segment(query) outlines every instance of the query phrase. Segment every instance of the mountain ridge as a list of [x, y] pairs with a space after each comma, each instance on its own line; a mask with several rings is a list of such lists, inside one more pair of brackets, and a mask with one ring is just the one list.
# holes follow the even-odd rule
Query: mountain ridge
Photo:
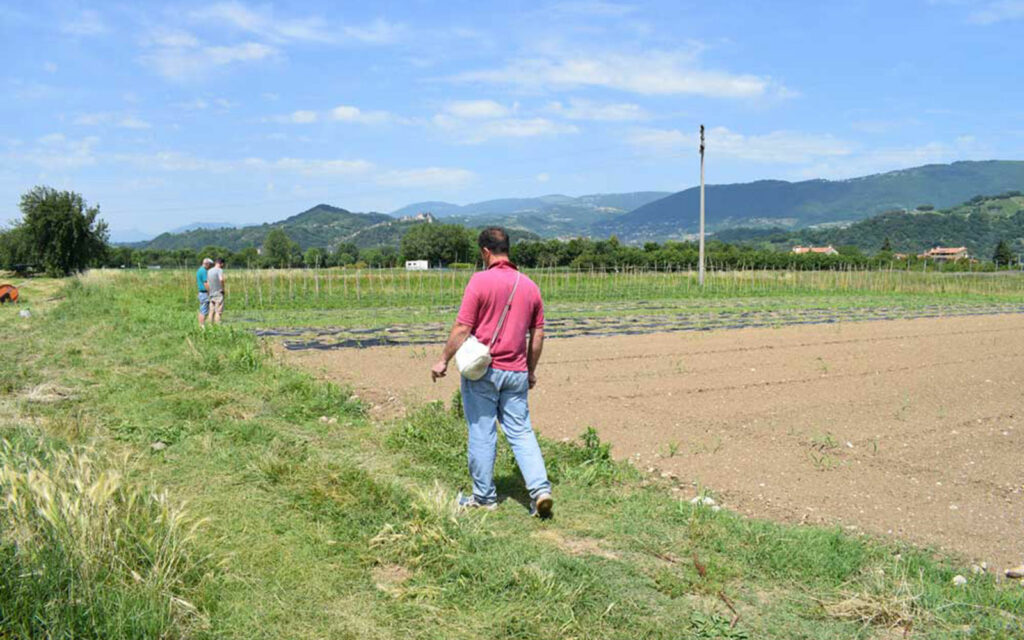
[[[322, 203], [276, 222], [229, 229], [194, 229], [181, 234], [165, 233], [139, 246], [156, 249], [199, 248], [212, 245], [234, 250], [261, 245], [269, 230], [282, 227], [302, 248], [319, 247], [333, 248], [343, 242], [355, 241], [368, 248], [373, 241], [394, 245], [411, 225], [431, 222], [402, 220], [425, 209], [440, 222], [459, 223], [469, 227], [500, 225], [550, 238], [617, 236], [623, 242], [632, 244], [688, 238], [697, 228], [699, 189], [695, 187], [671, 194], [650, 191], [615, 194], [592, 194], [576, 197], [553, 194], [532, 198], [508, 198], [461, 205], [436, 201], [413, 203], [388, 214], [374, 212], [359, 213]], [[991, 160], [934, 164], [836, 181], [818, 179], [795, 182], [768, 180], [707, 186], [707, 223], [711, 233], [742, 227], [794, 229], [840, 227], [892, 209], [911, 210], [924, 203], [939, 209], [957, 205], [978, 194], [1000, 193], [1024, 188], [1024, 161]]]
[[[779, 180], [761, 180], [745, 183], [707, 185], [706, 190], [706, 215], [708, 228], [712, 230], [746, 226], [771, 226], [772, 221], [791, 228], [843, 221], [853, 222], [887, 210], [899, 208], [908, 210], [925, 203], [941, 208], [954, 206], [978, 194], [997, 193], [1024, 187], [1024, 161], [989, 160], [985, 161], [961, 161], [948, 164], [932, 164], [835, 181], [817, 179], [795, 182]], [[692, 187], [640, 207], [594, 229], [597, 235], [616, 235], [624, 242], [679, 238], [698, 230], [699, 187]]]

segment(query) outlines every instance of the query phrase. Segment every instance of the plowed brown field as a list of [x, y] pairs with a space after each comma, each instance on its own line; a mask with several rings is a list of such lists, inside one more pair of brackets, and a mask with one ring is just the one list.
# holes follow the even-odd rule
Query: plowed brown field
[[[592, 424], [617, 455], [712, 490], [725, 507], [752, 515], [786, 521], [833, 524], [936, 546], [1000, 568], [1024, 561], [1024, 314], [907, 320], [557, 340], [548, 341], [530, 406], [536, 429], [549, 438], [572, 438]], [[329, 379], [350, 385], [382, 415], [394, 414], [410, 403], [450, 398], [459, 381], [455, 371], [439, 384], [430, 384], [429, 368], [439, 354], [440, 347], [392, 347], [286, 352], [286, 359]]]

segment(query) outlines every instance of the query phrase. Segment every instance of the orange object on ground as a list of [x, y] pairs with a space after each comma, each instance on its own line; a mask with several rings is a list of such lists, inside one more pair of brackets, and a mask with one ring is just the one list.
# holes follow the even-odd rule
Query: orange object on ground
[[18, 288], [13, 285], [7, 284], [2, 284], [0, 287], [0, 304], [8, 302], [14, 302], [18, 300]]

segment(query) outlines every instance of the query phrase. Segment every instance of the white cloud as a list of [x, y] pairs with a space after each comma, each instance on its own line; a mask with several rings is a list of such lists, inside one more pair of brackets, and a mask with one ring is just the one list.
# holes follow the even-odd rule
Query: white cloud
[[108, 32], [109, 28], [101, 17], [96, 11], [90, 10], [82, 10], [74, 18], [62, 23], [60, 29], [63, 33], [76, 36], [95, 36], [102, 35]]
[[536, 180], [541, 183], [545, 183], [549, 181], [551, 176], [547, 173], [540, 173], [536, 175]]
[[45, 146], [51, 146], [61, 144], [66, 141], [66, 136], [61, 133], [52, 133], [42, 136], [36, 140], [37, 142]]
[[326, 112], [320, 112], [312, 110], [299, 110], [285, 116], [274, 116], [264, 119], [265, 122], [274, 122], [288, 124], [308, 124], [320, 121], [333, 121], [371, 125], [393, 122], [404, 122], [387, 111], [364, 111], [355, 106], [347, 105], [340, 105]]
[[616, 103], [606, 104], [596, 103], [588, 100], [570, 99], [568, 105], [556, 101], [549, 104], [546, 110], [550, 113], [572, 120], [617, 121], [627, 121], [642, 120], [649, 117], [646, 111], [638, 105], [630, 103]]
[[580, 0], [557, 3], [548, 8], [549, 12], [557, 14], [578, 14], [603, 17], [622, 17], [636, 11], [635, 7], [630, 5], [596, 0]]
[[45, 62], [43, 65], [43, 69], [48, 73], [56, 73], [58, 70], [58, 64], [51, 62]]
[[148, 129], [152, 126], [147, 122], [142, 120], [134, 116], [127, 116], [118, 121], [118, 126], [131, 129]]
[[112, 117], [112, 113], [104, 112], [81, 114], [74, 119], [73, 124], [85, 126], [97, 126], [109, 122]]
[[325, 19], [319, 16], [300, 18], [287, 18], [275, 13], [270, 5], [253, 8], [242, 3], [233, 1], [216, 3], [190, 13], [190, 18], [196, 22], [224, 24], [240, 31], [255, 35], [277, 44], [296, 42], [338, 43], [349, 41], [372, 45], [391, 44], [399, 41], [406, 31], [405, 26], [379, 18], [364, 25], [348, 25], [333, 29]]
[[348, 105], [340, 105], [331, 110], [330, 115], [331, 119], [337, 121], [364, 124], [383, 124], [395, 119], [388, 111], [363, 111], [357, 107]]
[[934, 141], [914, 146], [879, 148], [872, 147], [845, 158], [824, 161], [802, 168], [797, 175], [801, 177], [823, 177], [835, 179], [842, 179], [933, 163], [943, 163], [961, 160], [979, 160], [992, 158], [992, 149], [978, 142], [973, 136], [966, 135], [958, 137], [951, 142]]
[[188, 48], [197, 47], [201, 44], [197, 37], [188, 32], [177, 30], [159, 30], [149, 35], [144, 41], [146, 45], [173, 48]]
[[545, 118], [505, 118], [484, 120], [456, 118], [447, 114], [436, 114], [432, 121], [435, 126], [456, 136], [458, 141], [468, 144], [478, 144], [494, 138], [520, 138], [578, 133], [579, 129], [575, 125], [558, 123]]
[[190, 101], [177, 103], [174, 106], [187, 111], [204, 110], [209, 107], [209, 103], [205, 100], [201, 98], [197, 98]]
[[475, 173], [464, 169], [439, 167], [382, 170], [370, 161], [359, 159], [318, 159], [287, 157], [271, 160], [255, 157], [238, 160], [215, 160], [199, 158], [178, 152], [167, 151], [154, 154], [117, 156], [118, 161], [134, 163], [142, 168], [189, 172], [196, 171], [220, 172], [239, 171], [263, 171], [275, 174], [290, 173], [311, 176], [332, 176], [342, 178], [356, 178], [383, 186], [398, 188], [459, 188], [475, 179]]
[[[777, 164], [802, 164], [829, 157], [848, 156], [853, 153], [853, 145], [828, 134], [820, 135], [789, 131], [777, 131], [759, 135], [746, 135], [732, 131], [724, 127], [715, 127], [706, 132], [706, 152], [709, 157], [720, 156], [760, 163]], [[698, 153], [699, 135], [696, 131], [684, 133], [678, 130], [642, 129], [633, 133], [629, 140], [633, 145], [643, 150], [659, 153]]]
[[380, 45], [397, 43], [404, 35], [407, 29], [402, 25], [389, 22], [382, 19], [378, 19], [368, 24], [361, 26], [347, 26], [342, 29], [342, 33], [350, 39], [365, 44]]
[[259, 43], [249, 42], [233, 46], [217, 46], [205, 47], [203, 51], [206, 58], [214, 65], [226, 65], [234, 62], [260, 60], [276, 54], [276, 50], [272, 47]]
[[307, 159], [287, 157], [271, 160], [255, 157], [236, 160], [207, 159], [176, 151], [163, 151], [150, 154], [116, 154], [110, 157], [114, 161], [134, 164], [143, 169], [179, 172], [206, 171], [210, 172], [255, 171], [291, 172], [307, 175], [364, 175], [373, 170], [375, 165], [371, 162], [359, 159], [353, 160], [331, 159]]
[[239, 2], [220, 2], [193, 12], [189, 15], [194, 21], [226, 24], [242, 31], [258, 35], [273, 42], [280, 43], [291, 41], [331, 42], [334, 38], [327, 26], [326, 21], [319, 17], [287, 19], [273, 14], [271, 7], [267, 6], [254, 10]]
[[314, 123], [318, 120], [318, 116], [315, 111], [305, 110], [297, 110], [286, 117], [287, 121], [298, 124], [305, 124]]
[[377, 177], [376, 182], [383, 186], [402, 188], [454, 188], [463, 186], [475, 180], [475, 175], [472, 171], [456, 168], [428, 167], [424, 168], [387, 171]]
[[460, 118], [472, 119], [485, 118], [497, 118], [504, 117], [510, 114], [510, 109], [492, 100], [469, 100], [467, 101], [454, 101], [445, 106], [445, 111], [454, 116]]
[[[992, 149], [980, 144], [973, 136], [963, 135], [950, 142], [930, 142], [913, 146], [882, 148], [862, 145], [840, 139], [829, 134], [814, 134], [792, 131], [778, 131], [757, 135], [745, 135], [720, 126], [708, 130], [706, 137], [706, 153], [710, 162], [715, 163], [715, 158], [731, 159], [759, 164], [790, 167], [783, 174], [796, 179], [828, 178], [843, 179], [925, 164], [992, 157]], [[634, 132], [629, 141], [646, 155], [654, 154], [676, 156], [687, 155], [698, 156], [698, 133], [675, 130], [642, 129]]]
[[982, 25], [988, 25], [1004, 21], [1024, 19], [1024, 0], [999, 0], [994, 2], [987, 2], [983, 6], [972, 13], [969, 18], [970, 22]]
[[264, 165], [262, 161], [245, 161], [248, 167], [250, 162], [257, 167], [264, 166], [281, 171], [290, 171], [313, 175], [362, 175], [374, 169], [375, 165], [368, 161], [359, 159], [355, 160], [327, 159], [303, 159], [285, 157]]
[[158, 39], [150, 41], [152, 49], [141, 58], [144, 63], [152, 67], [160, 74], [170, 79], [179, 80], [203, 76], [216, 68], [228, 66], [236, 63], [253, 62], [275, 58], [278, 54], [278, 50], [271, 46], [256, 42], [247, 42], [229, 46], [206, 46], [183, 39], [175, 39], [171, 45]]
[[224, 172], [232, 169], [232, 163], [221, 161], [203, 159], [184, 153], [172, 151], [162, 151], [151, 154], [121, 155], [116, 155], [112, 158], [118, 161], [132, 162], [142, 169], [159, 169], [165, 171], [195, 171]]
[[896, 118], [892, 119], [868, 119], [851, 122], [850, 127], [855, 130], [865, 133], [874, 134], [881, 134], [904, 129], [921, 125], [921, 121], [916, 118]]
[[95, 148], [101, 139], [91, 136], [77, 139], [69, 138], [62, 133], [52, 133], [38, 138], [35, 144], [30, 146], [12, 145], [7, 153], [0, 155], [11, 164], [31, 164], [48, 171], [71, 170], [96, 164], [97, 158]]
[[115, 125], [119, 127], [138, 130], [151, 128], [151, 124], [131, 114], [121, 115], [111, 112], [96, 112], [78, 115], [73, 122], [75, 125], [88, 126]]
[[696, 52], [651, 51], [641, 54], [602, 53], [590, 55], [571, 54], [515, 60], [503, 68], [465, 72], [450, 78], [454, 82], [500, 84], [535, 90], [552, 90], [579, 87], [602, 87], [645, 95], [664, 95], [691, 94], [711, 97], [750, 98], [770, 94], [787, 96], [785, 88], [774, 84], [769, 77], [698, 69]]

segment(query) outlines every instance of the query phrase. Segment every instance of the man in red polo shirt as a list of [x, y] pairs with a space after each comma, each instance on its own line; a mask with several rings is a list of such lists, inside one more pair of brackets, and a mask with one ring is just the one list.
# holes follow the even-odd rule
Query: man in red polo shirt
[[460, 496], [459, 504], [464, 507], [497, 508], [497, 496], [493, 475], [497, 441], [497, 424], [498, 420], [513, 451], [531, 498], [531, 515], [550, 518], [553, 502], [543, 457], [530, 421], [527, 394], [536, 383], [536, 368], [542, 352], [544, 316], [542, 299], [537, 285], [519, 271], [509, 260], [509, 237], [502, 228], [492, 227], [481, 232], [478, 242], [486, 269], [473, 275], [466, 288], [457, 317], [440, 359], [431, 369], [432, 380], [445, 376], [450, 359], [471, 333], [483, 344], [490, 343], [511, 294], [512, 300], [507, 316], [491, 349], [492, 365], [483, 377], [474, 381], [463, 378], [461, 384], [463, 406], [468, 425], [468, 457], [474, 492], [469, 496]]

